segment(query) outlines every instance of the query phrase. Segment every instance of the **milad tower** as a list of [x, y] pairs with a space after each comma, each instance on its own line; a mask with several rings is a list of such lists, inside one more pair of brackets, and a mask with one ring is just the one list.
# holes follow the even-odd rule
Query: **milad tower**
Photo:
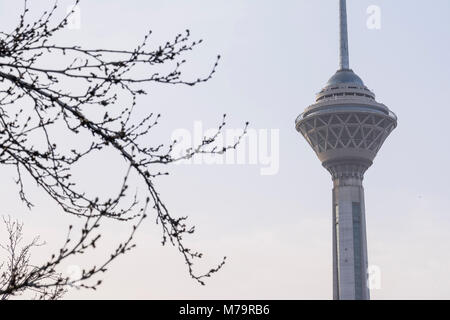
[[304, 137], [313, 149], [324, 167], [330, 172], [333, 182], [332, 202], [333, 220], [332, 224], [333, 244], [333, 298], [339, 300], [366, 300], [370, 299], [368, 284], [368, 262], [363, 181], [364, 173], [371, 166], [376, 155], [387, 137], [397, 127], [397, 116], [384, 105], [376, 101], [374, 93], [366, 87], [361, 79], [350, 69], [349, 64], [346, 0], [340, 0], [340, 68], [331, 78], [326, 85], [316, 96], [316, 102], [307, 108], [296, 120], [296, 128]]

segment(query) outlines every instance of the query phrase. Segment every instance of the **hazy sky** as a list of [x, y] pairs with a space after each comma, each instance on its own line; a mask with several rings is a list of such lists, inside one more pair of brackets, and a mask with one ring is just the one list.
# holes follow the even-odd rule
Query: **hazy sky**
[[[160, 44], [189, 28], [194, 38], [204, 39], [204, 43], [189, 55], [185, 75], [194, 79], [208, 73], [218, 53], [222, 56], [217, 74], [210, 82], [194, 87], [147, 86], [150, 94], [138, 101], [143, 113], [152, 110], [164, 114], [157, 134], [160, 142], [169, 141], [172, 134], [181, 129], [192, 131], [197, 120], [205, 130], [217, 126], [224, 112], [229, 116], [228, 129], [240, 129], [247, 120], [258, 133], [279, 130], [279, 171], [272, 175], [261, 175], [261, 165], [181, 165], [172, 167], [172, 175], [158, 180], [157, 185], [173, 215], [189, 215], [198, 232], [187, 242], [206, 254], [205, 262], [198, 265], [200, 271], [227, 255], [229, 263], [202, 288], [189, 278], [184, 263], [174, 247], [160, 247], [160, 231], [151, 215], [137, 238], [138, 247], [111, 267], [98, 292], [71, 291], [67, 298], [232, 299], [332, 299], [331, 178], [302, 136], [295, 131], [294, 120], [307, 107], [338, 67], [338, 0], [186, 0], [152, 1], [86, 0], [81, 3], [80, 30], [65, 30], [57, 37], [63, 43], [76, 43], [89, 47], [129, 48], [138, 42], [149, 28], [153, 30], [153, 44]], [[365, 178], [369, 264], [380, 267], [381, 287], [370, 292], [373, 299], [450, 299], [450, 157], [448, 125], [450, 106], [448, 94], [450, 83], [450, 19], [450, 2], [446, 0], [420, 1], [394, 0], [348, 0], [350, 65], [382, 102], [399, 116], [399, 125], [387, 140]], [[2, 206], [0, 214], [12, 214], [24, 220], [26, 232], [39, 234], [50, 244], [39, 252], [42, 257], [64, 240], [67, 218], [37, 191], [32, 190], [37, 207], [31, 212], [19, 204], [12, 173], [2, 168]], [[108, 162], [108, 167], [94, 161], [79, 173], [92, 188], [107, 189], [121, 162]], [[1, 29], [8, 30], [15, 24], [22, 1], [0, 1]], [[381, 30], [367, 28], [367, 8], [373, 4], [381, 8]], [[32, 1], [33, 13], [47, 9], [54, 1]], [[111, 226], [109, 240], [111, 244], [127, 230]], [[71, 1], [61, 1], [62, 13]]]

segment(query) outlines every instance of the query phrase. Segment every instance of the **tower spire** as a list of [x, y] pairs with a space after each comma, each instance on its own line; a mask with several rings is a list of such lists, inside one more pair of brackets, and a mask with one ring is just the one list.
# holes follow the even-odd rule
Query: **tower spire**
[[347, 19], [346, 0], [340, 0], [340, 70], [344, 70], [349, 69], [349, 57], [348, 40]]

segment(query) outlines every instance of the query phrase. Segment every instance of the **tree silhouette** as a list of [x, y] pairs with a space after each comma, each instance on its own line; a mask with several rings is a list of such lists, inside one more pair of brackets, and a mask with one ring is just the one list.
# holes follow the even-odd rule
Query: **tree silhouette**
[[[6, 298], [31, 290], [36, 292], [39, 298], [59, 298], [68, 286], [95, 289], [102, 281], [92, 279], [106, 270], [110, 263], [133, 247], [133, 237], [147, 213], [147, 206], [162, 229], [162, 244], [170, 243], [176, 247], [184, 259], [190, 276], [201, 284], [224, 265], [225, 259], [205, 274], [194, 273], [193, 262], [203, 254], [184, 246], [183, 236], [194, 233], [194, 227], [187, 226], [186, 217], [175, 217], [170, 214], [155, 185], [155, 178], [169, 174], [168, 170], [160, 170], [161, 167], [202, 153], [221, 154], [237, 146], [242, 136], [233, 145], [217, 146], [216, 140], [225, 125], [225, 114], [214, 136], [206, 137], [196, 146], [175, 157], [171, 153], [177, 141], [152, 145], [143, 143], [160, 120], [160, 114], [151, 113], [136, 121], [133, 111], [137, 107], [137, 97], [146, 94], [145, 85], [149, 83], [193, 86], [211, 79], [216, 70], [220, 56], [215, 61], [209, 75], [189, 81], [182, 77], [183, 55], [192, 50], [203, 41], [192, 41], [188, 30], [162, 45], [149, 46], [150, 31], [134, 49], [91, 49], [78, 46], [60, 46], [52, 41], [53, 35], [66, 27], [74, 9], [61, 20], [55, 19], [56, 5], [41, 15], [37, 20], [29, 22], [27, 1], [24, 1], [24, 8], [16, 28], [10, 32], [0, 32], [0, 164], [15, 167], [20, 198], [31, 210], [33, 205], [26, 192], [28, 178], [35, 182], [58, 206], [62, 212], [84, 219], [84, 226], [77, 231], [71, 225], [64, 246], [44, 264], [37, 266], [30, 265], [30, 250], [39, 243], [35, 240], [21, 248], [22, 226], [20, 222], [5, 219], [9, 240], [3, 247], [9, 254], [9, 261], [2, 265], [0, 281], [0, 297]], [[91, 196], [79, 187], [72, 175], [74, 166], [91, 154], [111, 151], [126, 162], [129, 169], [123, 177], [123, 183], [117, 194], [102, 200], [100, 196]], [[105, 258], [104, 264], [85, 268], [80, 279], [71, 279], [58, 272], [58, 268], [64, 260], [95, 249], [101, 235], [101, 223], [106, 220], [132, 224], [129, 237]], [[136, 193], [130, 202], [128, 178], [131, 173], [136, 174], [146, 187], [146, 201], [140, 201]], [[69, 139], [76, 137], [86, 145], [71, 148], [55, 143], [62, 134]], [[56, 58], [66, 61], [63, 66], [48, 66]], [[169, 71], [161, 72], [159, 66]]]

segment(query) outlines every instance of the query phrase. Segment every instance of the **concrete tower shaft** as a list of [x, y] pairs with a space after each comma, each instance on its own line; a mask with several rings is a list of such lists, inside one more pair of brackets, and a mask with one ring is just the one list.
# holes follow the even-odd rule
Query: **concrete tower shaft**
[[332, 225], [333, 239], [333, 299], [370, 299], [367, 275], [368, 263], [363, 180], [365, 171], [369, 168], [387, 137], [397, 127], [397, 117], [383, 104], [377, 102], [374, 93], [367, 88], [361, 79], [350, 69], [349, 62], [347, 24], [346, 0], [339, 0], [340, 10], [340, 68], [330, 79], [324, 88], [317, 94], [315, 103], [307, 108], [296, 120], [296, 128], [304, 137], [313, 149], [324, 167], [330, 172], [333, 182], [333, 196], [332, 203], [333, 221]]

